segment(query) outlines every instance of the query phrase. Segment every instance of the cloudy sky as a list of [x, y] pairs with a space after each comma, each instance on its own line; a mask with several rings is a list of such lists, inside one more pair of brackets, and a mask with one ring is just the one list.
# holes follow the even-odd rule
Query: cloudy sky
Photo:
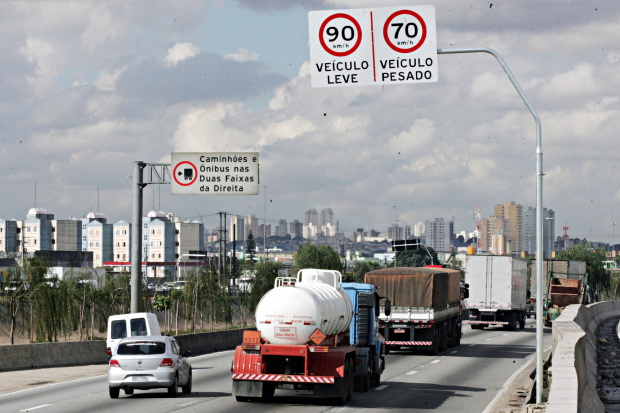
[[483, 218], [493, 213], [493, 206], [507, 200], [534, 207], [536, 203], [536, 123], [494, 57], [487, 54], [439, 55], [437, 83], [325, 88], [311, 87], [308, 11], [395, 6], [435, 5], [438, 49], [491, 47], [502, 55], [540, 117], [542, 128], [544, 206], [556, 211], [556, 235], [566, 224], [570, 236], [612, 243], [620, 241], [620, 215], [620, 148], [617, 137], [620, 126], [620, 8], [617, 1], [526, 0], [512, 1], [438, 0], [434, 2], [346, 0], [79, 1], [0, 1], [0, 163], [1, 184], [0, 219], [24, 219], [29, 207], [45, 208], [57, 218], [81, 217], [91, 211], [102, 211], [110, 221], [131, 220], [133, 162], [170, 162], [170, 152], [260, 152], [260, 195], [249, 196], [171, 196], [169, 185], [150, 185], [145, 188], [145, 212], [154, 208], [186, 218], [203, 218], [207, 228], [216, 226], [216, 211], [266, 218], [274, 227], [279, 219], [302, 219], [306, 208], [332, 208], [342, 230], [349, 235], [358, 226], [383, 231], [398, 218], [402, 225], [454, 216], [456, 231], [474, 229], [473, 213], [479, 204]]

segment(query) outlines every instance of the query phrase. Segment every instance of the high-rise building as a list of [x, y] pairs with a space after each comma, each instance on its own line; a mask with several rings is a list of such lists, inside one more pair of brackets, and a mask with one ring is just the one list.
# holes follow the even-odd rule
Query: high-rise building
[[292, 238], [298, 238], [303, 237], [303, 223], [297, 220], [292, 221], [294, 222], [289, 223], [289, 232]]
[[248, 233], [246, 223], [247, 219], [239, 216], [233, 215], [230, 219], [230, 226], [228, 230], [229, 232], [229, 241], [237, 240], [237, 242], [244, 242], [247, 238]]
[[512, 201], [506, 201], [495, 206], [494, 211], [494, 215], [503, 218], [507, 224], [507, 230], [504, 234], [507, 240], [511, 245], [512, 251], [509, 253], [520, 253], [523, 249], [523, 206]]
[[426, 229], [425, 223], [421, 221], [414, 225], [414, 238], [418, 238], [421, 239], [425, 238], [425, 227]]
[[179, 259], [184, 255], [189, 257], [190, 251], [202, 251], [205, 249], [204, 240], [204, 226], [201, 220], [185, 221], [180, 222], [175, 216], [174, 220], [175, 232], [175, 259]]
[[453, 221], [446, 222], [443, 218], [435, 218], [434, 222], [426, 221], [425, 224], [425, 235], [426, 233], [425, 245], [432, 248], [438, 252], [446, 252], [450, 251], [451, 245], [451, 240], [454, 239], [453, 230]]
[[306, 226], [310, 224], [317, 225], [318, 225], [318, 213], [316, 209], [308, 209], [304, 214], [304, 225]]
[[17, 221], [13, 220], [8, 220], [0, 219], [0, 252], [17, 252], [19, 245], [18, 229], [18, 225]]
[[86, 251], [91, 251], [93, 254], [93, 267], [96, 268], [104, 266], [104, 262], [113, 260], [113, 224], [107, 224], [107, 220], [103, 214], [91, 212], [87, 215], [86, 219], [90, 220], [86, 226], [86, 238], [87, 240]]
[[287, 221], [284, 219], [280, 219], [278, 223], [278, 225], [276, 229], [276, 235], [280, 237], [286, 237], [288, 234]]
[[49, 213], [44, 209], [40, 208], [31, 208], [28, 213], [26, 218], [23, 222], [23, 225], [21, 233], [25, 252], [44, 251], [52, 250], [52, 220], [54, 219], [54, 215]]
[[[523, 226], [524, 230], [523, 241], [524, 239], [523, 249], [530, 254], [536, 253], [536, 207], [525, 207], [523, 211]], [[550, 258], [555, 250], [555, 212], [551, 209], [543, 208], [543, 256], [546, 258]]]
[[118, 262], [127, 263], [131, 262], [131, 224], [124, 220], [120, 220], [113, 224], [113, 261]]
[[59, 251], [81, 251], [82, 225], [82, 221], [75, 219], [69, 219], [67, 220], [52, 220], [52, 250]]
[[478, 250], [481, 252], [486, 252], [491, 253], [493, 249], [493, 237], [499, 234], [505, 234], [508, 230], [508, 224], [503, 218], [496, 216], [492, 216], [490, 217], [481, 219], [480, 249]]
[[318, 226], [322, 228], [323, 227], [328, 225], [334, 226], [334, 217], [333, 210], [330, 208], [326, 208], [321, 210], [319, 218]]

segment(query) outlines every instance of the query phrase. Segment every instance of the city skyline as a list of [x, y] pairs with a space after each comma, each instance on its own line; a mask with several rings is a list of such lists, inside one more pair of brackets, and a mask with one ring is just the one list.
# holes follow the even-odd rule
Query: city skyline
[[[218, 211], [273, 220], [293, 219], [307, 208], [330, 204], [339, 217], [339, 227], [346, 232], [369, 226], [384, 230], [394, 223], [394, 204], [398, 219], [411, 225], [438, 217], [454, 220], [456, 229], [473, 229], [476, 206], [488, 217], [499, 200], [511, 200], [530, 207], [536, 204], [536, 129], [534, 120], [497, 61], [487, 54], [438, 54], [436, 83], [313, 89], [311, 79], [308, 15], [309, 11], [377, 7], [371, 0], [271, 0], [258, 6], [254, 0], [185, 0], [181, 2], [129, 2], [22, 2], [10, 0], [0, 3], [3, 20], [0, 50], [3, 117], [0, 121], [0, 168], [4, 196], [0, 202], [0, 217], [17, 218], [34, 205], [53, 210], [58, 217], [81, 217], [92, 211], [104, 211], [111, 222], [131, 217], [133, 162], [169, 163], [172, 152], [258, 152], [260, 157], [259, 195], [172, 196], [167, 185], [150, 185], [145, 188], [145, 209], [171, 211], [187, 220], [207, 217], [206, 226]], [[620, 50], [615, 40], [620, 34], [620, 10], [612, 0], [538, 2], [533, 0], [492, 4], [469, 0], [441, 0], [435, 3], [437, 48], [444, 49], [491, 48], [502, 56], [542, 121], [543, 206], [555, 209], [555, 228], [569, 227], [569, 236], [614, 244], [620, 191], [612, 185], [620, 179], [620, 149], [613, 145], [620, 123]], [[394, 0], [389, 6], [414, 7], [404, 0]]]

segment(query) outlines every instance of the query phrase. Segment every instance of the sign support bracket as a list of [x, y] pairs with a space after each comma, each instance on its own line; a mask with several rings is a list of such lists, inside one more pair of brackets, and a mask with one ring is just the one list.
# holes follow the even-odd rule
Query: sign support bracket
[[[137, 313], [141, 311], [142, 293], [142, 234], [143, 190], [146, 185], [153, 184], [170, 184], [171, 180], [170, 164], [164, 163], [146, 163], [139, 161], [134, 161], [133, 174], [133, 199], [131, 253], [131, 298], [130, 307], [131, 313]], [[144, 169], [147, 169], [147, 182], [144, 181]]]
[[[499, 53], [489, 48], [466, 48], [462, 49], [438, 49], [437, 54], [488, 53], [495, 57], [500, 64], [532, 115], [536, 123], [536, 186], [537, 190], [536, 197], [536, 278], [537, 286], [543, 286], [543, 261], [544, 257], [543, 252], [543, 180], [542, 157], [543, 159], [541, 129], [541, 122], [539, 117], [535, 110], [506, 63]], [[537, 288], [536, 295], [536, 343], [536, 403], [542, 403], [543, 377], [543, 319], [542, 315], [543, 309], [543, 288]]]

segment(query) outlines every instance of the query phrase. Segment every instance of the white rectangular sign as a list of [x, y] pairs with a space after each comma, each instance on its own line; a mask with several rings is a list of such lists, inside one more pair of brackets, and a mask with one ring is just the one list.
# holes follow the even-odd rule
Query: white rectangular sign
[[434, 6], [416, 6], [414, 7], [388, 7], [384, 8], [316, 11], [309, 12], [310, 59], [311, 63], [311, 81], [313, 87], [326, 87], [382, 84], [436, 82], [438, 77], [435, 11]]
[[259, 152], [223, 153], [195, 153], [177, 152], [171, 154], [171, 167], [172, 171], [171, 190], [171, 195], [257, 195], [259, 186]]

